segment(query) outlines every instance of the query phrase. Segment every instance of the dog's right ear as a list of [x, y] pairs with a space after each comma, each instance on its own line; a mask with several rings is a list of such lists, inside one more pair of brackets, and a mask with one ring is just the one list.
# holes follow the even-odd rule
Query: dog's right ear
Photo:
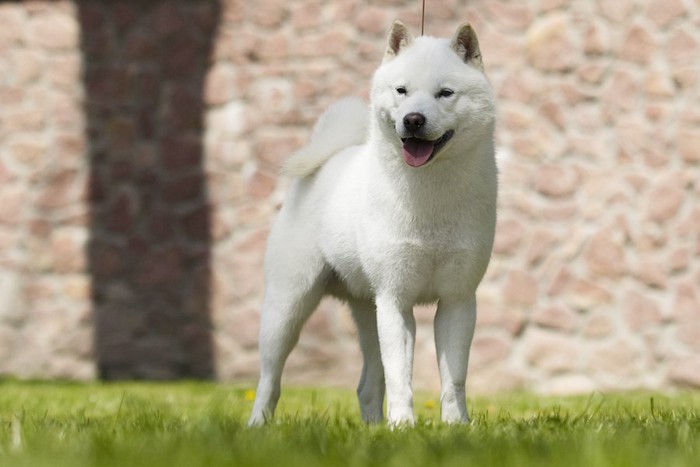
[[395, 20], [390, 30], [387, 40], [387, 47], [384, 55], [383, 62], [386, 62], [396, 57], [403, 48], [410, 46], [413, 42], [413, 37], [404, 24], [404, 23], [399, 20]]

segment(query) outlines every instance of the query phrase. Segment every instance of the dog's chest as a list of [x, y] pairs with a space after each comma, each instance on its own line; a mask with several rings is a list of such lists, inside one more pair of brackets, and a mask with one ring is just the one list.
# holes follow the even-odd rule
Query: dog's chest
[[335, 272], [345, 292], [356, 297], [371, 298], [382, 290], [403, 296], [406, 300], [416, 302], [429, 302], [463, 288], [474, 265], [475, 253], [470, 246], [466, 233], [455, 226], [441, 229], [435, 228], [425, 231], [418, 229], [402, 229], [382, 223], [364, 222], [357, 226], [357, 230], [331, 236], [332, 242], [325, 244], [326, 259]]

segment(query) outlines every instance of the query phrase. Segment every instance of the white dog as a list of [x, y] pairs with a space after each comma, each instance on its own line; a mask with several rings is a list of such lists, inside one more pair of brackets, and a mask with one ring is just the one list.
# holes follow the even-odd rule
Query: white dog
[[494, 99], [483, 69], [477, 37], [470, 25], [462, 25], [451, 40], [429, 37], [413, 38], [401, 22], [395, 22], [390, 32], [385, 56], [372, 81], [370, 109], [359, 100], [345, 99], [327, 110], [316, 125], [310, 144], [292, 156], [286, 170], [296, 177], [271, 232], [265, 260], [266, 289], [261, 316], [260, 342], [261, 376], [249, 425], [259, 425], [272, 417], [280, 394], [280, 384], [284, 363], [298, 339], [302, 326], [324, 295], [332, 295], [348, 302], [358, 329], [364, 364], [357, 390], [363, 421], [382, 421], [385, 390], [389, 424], [413, 424], [412, 373], [415, 333], [414, 304], [438, 302], [434, 325], [441, 384], [441, 419], [446, 422], [468, 422], [465, 389], [469, 352], [475, 325], [475, 291], [489, 263], [496, 220], [497, 174], [494, 153]]

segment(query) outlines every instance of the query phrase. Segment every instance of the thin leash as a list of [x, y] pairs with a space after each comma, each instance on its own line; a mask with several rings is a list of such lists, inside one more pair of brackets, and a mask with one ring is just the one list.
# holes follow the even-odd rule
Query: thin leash
[[425, 35], [424, 34], [425, 13], [425, 8], [426, 0], [422, 0], [422, 11], [421, 30], [421, 36]]

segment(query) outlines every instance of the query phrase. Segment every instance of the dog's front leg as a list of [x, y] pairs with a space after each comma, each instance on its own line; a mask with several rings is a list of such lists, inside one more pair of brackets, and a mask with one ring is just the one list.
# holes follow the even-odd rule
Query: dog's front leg
[[476, 317], [476, 301], [474, 296], [465, 300], [456, 300], [440, 299], [435, 319], [434, 327], [436, 347], [441, 381], [441, 418], [443, 422], [452, 423], [468, 423], [468, 415], [466, 407], [466, 399], [465, 386], [470, 348], [474, 332]]
[[411, 385], [415, 336], [415, 320], [411, 306], [402, 305], [394, 296], [386, 295], [378, 295], [376, 300], [377, 310], [377, 324], [381, 356], [384, 369], [387, 400], [387, 420], [390, 425], [394, 426], [406, 424], [411, 426], [414, 422], [412, 390]]

